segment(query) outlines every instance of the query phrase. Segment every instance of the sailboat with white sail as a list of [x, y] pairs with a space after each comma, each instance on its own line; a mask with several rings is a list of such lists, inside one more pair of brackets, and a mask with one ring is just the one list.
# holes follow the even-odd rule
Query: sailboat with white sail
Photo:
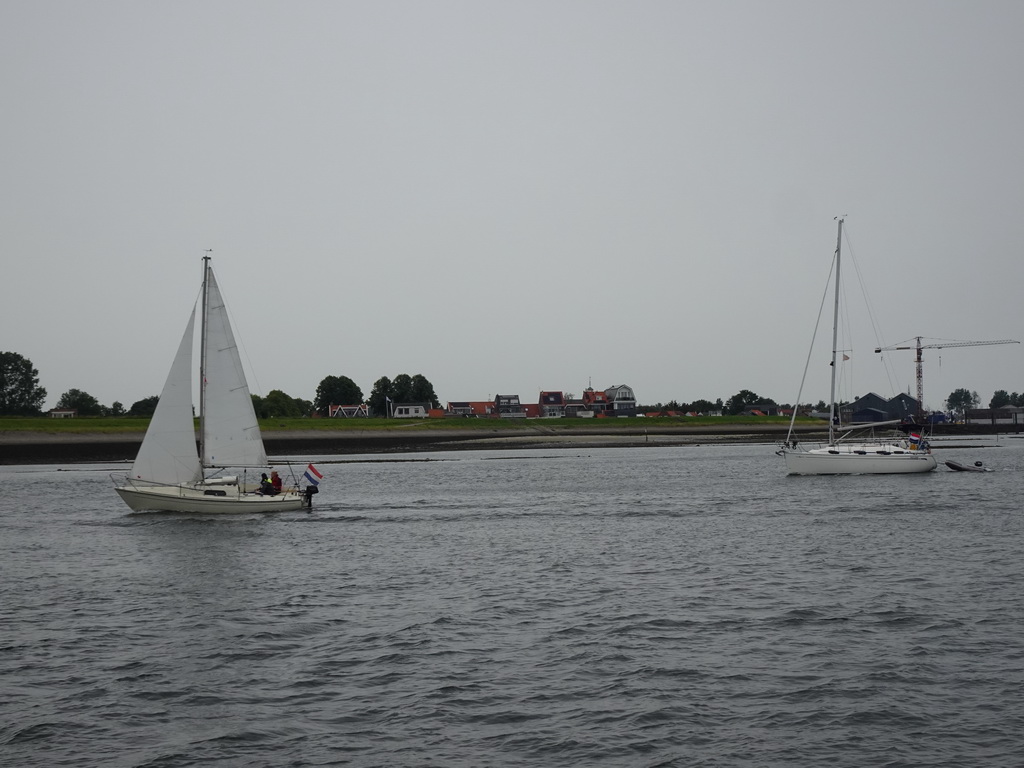
[[[269, 467], [266, 452], [225, 305], [208, 254], [203, 257], [203, 285], [201, 297], [201, 359], [199, 371], [200, 411], [199, 446], [197, 450], [192, 397], [192, 358], [196, 308], [194, 306], [142, 444], [129, 474], [115, 489], [128, 506], [135, 511], [154, 510], [207, 513], [276, 512], [296, 510], [308, 504], [314, 490], [301, 493], [295, 488], [278, 491], [255, 482], [246, 482], [245, 475]], [[229, 469], [242, 471], [243, 477], [215, 474]]]
[[[794, 438], [795, 408], [785, 443], [780, 448], [778, 453], [784, 456], [788, 473], [802, 475], [843, 474], [895, 474], [928, 472], [936, 468], [937, 462], [924, 438], [912, 426], [897, 421], [842, 425], [840, 417], [841, 411], [836, 401], [836, 381], [838, 362], [838, 336], [840, 300], [840, 275], [843, 225], [844, 220], [839, 218], [834, 270], [835, 286], [832, 344], [830, 404], [827, 443], [815, 446], [802, 445]], [[894, 435], [875, 438], [874, 430], [882, 427], [893, 427]]]

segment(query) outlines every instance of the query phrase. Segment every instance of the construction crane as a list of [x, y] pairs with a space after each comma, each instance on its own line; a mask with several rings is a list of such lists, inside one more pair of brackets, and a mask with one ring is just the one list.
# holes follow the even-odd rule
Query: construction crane
[[1015, 340], [969, 341], [953, 341], [931, 344], [922, 344], [922, 336], [917, 336], [915, 346], [893, 346], [876, 348], [874, 352], [879, 353], [886, 351], [907, 350], [916, 350], [916, 377], [918, 408], [918, 416], [923, 417], [924, 402], [923, 397], [923, 349], [938, 349], [960, 347], [1011, 344], [1021, 343]]

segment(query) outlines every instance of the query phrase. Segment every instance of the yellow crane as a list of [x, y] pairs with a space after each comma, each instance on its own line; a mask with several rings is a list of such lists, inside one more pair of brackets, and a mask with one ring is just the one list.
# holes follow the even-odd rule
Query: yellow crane
[[916, 350], [916, 377], [918, 408], [918, 416], [923, 417], [924, 402], [923, 397], [923, 349], [938, 349], [960, 347], [1008, 344], [1016, 344], [1021, 342], [1014, 340], [970, 341], [948, 341], [931, 344], [922, 344], [922, 336], [917, 336], [915, 346], [893, 346], [876, 348], [874, 352], [879, 353], [886, 351], [907, 350]]

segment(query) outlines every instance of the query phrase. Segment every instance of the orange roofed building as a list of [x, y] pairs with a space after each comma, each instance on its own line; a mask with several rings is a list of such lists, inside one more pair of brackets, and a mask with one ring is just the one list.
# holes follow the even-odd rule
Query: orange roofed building
[[522, 403], [518, 395], [497, 395], [493, 401], [450, 401], [445, 411], [445, 416], [520, 418], [549, 418], [565, 416], [589, 416], [608, 417], [637, 415], [635, 396], [632, 389], [625, 385], [618, 385], [605, 390], [595, 390], [590, 386], [582, 393], [582, 399], [567, 399], [562, 391], [541, 391], [538, 404]]

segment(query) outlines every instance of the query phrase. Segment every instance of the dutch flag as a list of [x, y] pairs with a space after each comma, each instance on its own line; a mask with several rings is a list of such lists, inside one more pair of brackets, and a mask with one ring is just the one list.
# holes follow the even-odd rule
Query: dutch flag
[[913, 444], [919, 444], [921, 441], [921, 436], [916, 433], [909, 433], [910, 442]]
[[323, 477], [323, 476], [310, 462], [303, 476], [306, 481], [314, 486], [318, 486]]

